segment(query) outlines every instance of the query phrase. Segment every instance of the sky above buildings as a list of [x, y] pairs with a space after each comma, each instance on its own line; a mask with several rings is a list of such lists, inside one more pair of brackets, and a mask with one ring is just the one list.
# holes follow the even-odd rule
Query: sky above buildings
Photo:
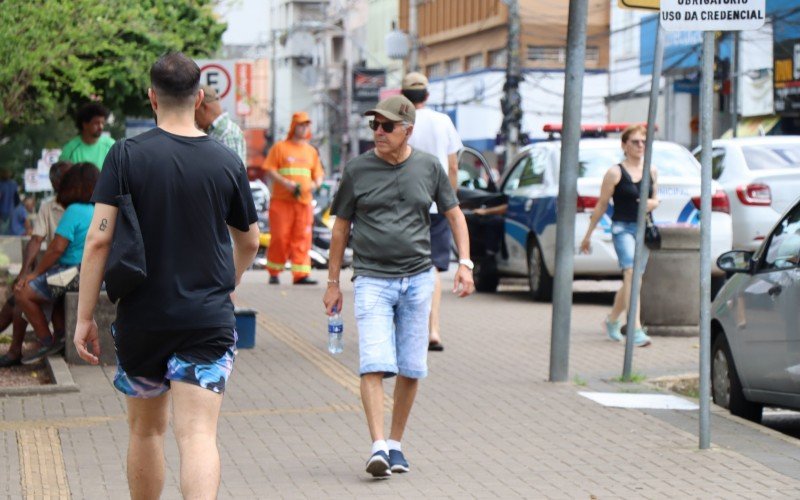
[[214, 9], [228, 24], [228, 28], [222, 39], [224, 44], [238, 45], [245, 44], [254, 44], [268, 40], [269, 26], [268, 20], [269, 10], [269, 2], [265, 0], [224, 0]]

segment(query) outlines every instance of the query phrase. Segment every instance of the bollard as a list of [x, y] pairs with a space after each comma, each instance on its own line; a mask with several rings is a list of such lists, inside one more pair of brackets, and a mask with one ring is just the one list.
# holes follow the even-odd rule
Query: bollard
[[664, 336], [699, 336], [699, 320], [700, 306], [696, 295], [700, 285], [700, 263], [699, 259], [700, 239], [700, 228], [689, 226], [668, 226], [658, 226], [663, 240], [660, 250], [651, 250], [646, 270], [642, 278], [641, 293], [641, 319], [649, 335]]

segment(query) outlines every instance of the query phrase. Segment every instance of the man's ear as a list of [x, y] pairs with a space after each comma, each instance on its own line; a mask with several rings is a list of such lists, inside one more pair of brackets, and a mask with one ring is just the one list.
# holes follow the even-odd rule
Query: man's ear
[[194, 108], [196, 110], [203, 104], [203, 100], [205, 96], [204, 91], [202, 88], [200, 88], [196, 97]]
[[157, 96], [153, 88], [148, 88], [148, 97], [150, 101], [153, 111], [157, 111], [158, 106], [157, 97]]

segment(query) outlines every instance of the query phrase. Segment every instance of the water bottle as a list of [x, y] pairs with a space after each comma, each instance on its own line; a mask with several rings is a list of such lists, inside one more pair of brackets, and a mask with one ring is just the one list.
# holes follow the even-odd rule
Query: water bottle
[[332, 311], [332, 315], [328, 316], [328, 349], [331, 354], [340, 354], [343, 350], [343, 321], [335, 306]]

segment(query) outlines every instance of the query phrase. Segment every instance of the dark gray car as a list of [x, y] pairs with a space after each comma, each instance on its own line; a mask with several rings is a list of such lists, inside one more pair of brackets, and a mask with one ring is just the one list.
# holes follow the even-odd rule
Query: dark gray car
[[711, 366], [713, 399], [716, 404], [729, 409], [731, 413], [755, 421], [760, 421], [764, 405], [800, 410], [800, 198], [785, 212], [756, 252], [738, 251], [727, 252], [718, 258], [718, 267], [732, 275], [712, 304], [712, 337]]

